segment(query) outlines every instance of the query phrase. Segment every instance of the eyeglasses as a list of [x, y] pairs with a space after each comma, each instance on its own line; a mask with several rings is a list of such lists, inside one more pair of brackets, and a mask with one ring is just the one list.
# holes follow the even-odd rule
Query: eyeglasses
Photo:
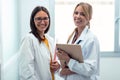
[[42, 20], [46, 21], [50, 19], [47, 17], [42, 17], [44, 18], [38, 17], [37, 17], [33, 19], [36, 21], [40, 21], [41, 23]]

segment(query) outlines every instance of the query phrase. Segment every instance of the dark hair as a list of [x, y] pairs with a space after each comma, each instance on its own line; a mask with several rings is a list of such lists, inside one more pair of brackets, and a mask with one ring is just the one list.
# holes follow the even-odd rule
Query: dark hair
[[42, 39], [41, 38], [38, 33], [37, 29], [34, 22], [34, 18], [36, 14], [40, 11], [45, 11], [43, 12], [47, 13], [49, 20], [49, 24], [46, 30], [45, 29], [45, 33], [47, 33], [50, 27], [50, 15], [48, 11], [45, 7], [41, 6], [38, 6], [34, 8], [31, 15], [30, 20], [30, 24], [31, 32], [29, 33], [32, 33], [39, 41], [40, 43]]

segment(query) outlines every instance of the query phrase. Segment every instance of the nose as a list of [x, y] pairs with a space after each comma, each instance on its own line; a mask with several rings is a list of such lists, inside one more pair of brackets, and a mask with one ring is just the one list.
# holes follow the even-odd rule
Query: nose
[[43, 20], [42, 19], [40, 23], [43, 24], [46, 22]]
[[76, 15], [76, 16], [80, 18], [81, 17], [80, 13]]
[[76, 19], [81, 19], [81, 16], [78, 14], [73, 17]]

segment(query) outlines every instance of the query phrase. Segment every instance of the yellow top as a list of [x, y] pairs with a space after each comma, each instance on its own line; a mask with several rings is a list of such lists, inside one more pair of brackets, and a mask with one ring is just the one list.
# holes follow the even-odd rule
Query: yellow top
[[[47, 38], [44, 38], [43, 41], [47, 47], [50, 52], [50, 56], [51, 60], [50, 61], [50, 66], [52, 63], [52, 56], [49, 45]], [[55, 80], [54, 74], [55, 73], [51, 71], [52, 78], [52, 80]], [[51, 70], [51, 68], [49, 69]]]

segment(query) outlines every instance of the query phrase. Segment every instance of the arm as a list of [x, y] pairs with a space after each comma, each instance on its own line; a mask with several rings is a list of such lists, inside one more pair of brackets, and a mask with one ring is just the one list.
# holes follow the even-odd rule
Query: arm
[[50, 67], [52, 72], [55, 72], [60, 69], [60, 63], [59, 65], [58, 61], [54, 60], [53, 62], [52, 60]]
[[20, 80], [39, 80], [34, 69], [34, 51], [33, 47], [31, 43], [32, 43], [32, 39], [31, 41], [28, 37], [26, 38], [24, 38], [22, 42], [22, 44], [20, 48], [19, 64], [19, 74]]
[[67, 53], [62, 50], [59, 50], [56, 52], [58, 57], [60, 61], [61, 66], [60, 75], [68, 75], [75, 74], [75, 72], [71, 71], [68, 67], [67, 65], [70, 59], [70, 58]]
[[78, 61], [71, 59], [70, 60], [68, 64], [70, 70], [77, 73], [78, 74], [83, 75], [87, 77], [88, 77], [94, 74], [98, 74], [99, 72], [99, 45], [97, 41], [92, 40], [92, 41], [85, 45], [85, 47], [83, 51], [84, 53], [83, 52], [84, 59], [84, 63], [79, 63]]
[[66, 54], [65, 53], [65, 52], [60, 51], [60, 54], [58, 51], [58, 56], [60, 60], [62, 60], [66, 61], [66, 63], [70, 70], [61, 70], [65, 72], [64, 75], [71, 75], [68, 73], [74, 74], [75, 73], [86, 76], [87, 77], [88, 75], [88, 77], [94, 74], [98, 74], [99, 72], [99, 45], [97, 41], [98, 40], [94, 41], [94, 39], [92, 40], [88, 40], [91, 41], [86, 43], [88, 44], [84, 45], [83, 53], [84, 59], [84, 63], [79, 63], [78, 61], [71, 58]]

